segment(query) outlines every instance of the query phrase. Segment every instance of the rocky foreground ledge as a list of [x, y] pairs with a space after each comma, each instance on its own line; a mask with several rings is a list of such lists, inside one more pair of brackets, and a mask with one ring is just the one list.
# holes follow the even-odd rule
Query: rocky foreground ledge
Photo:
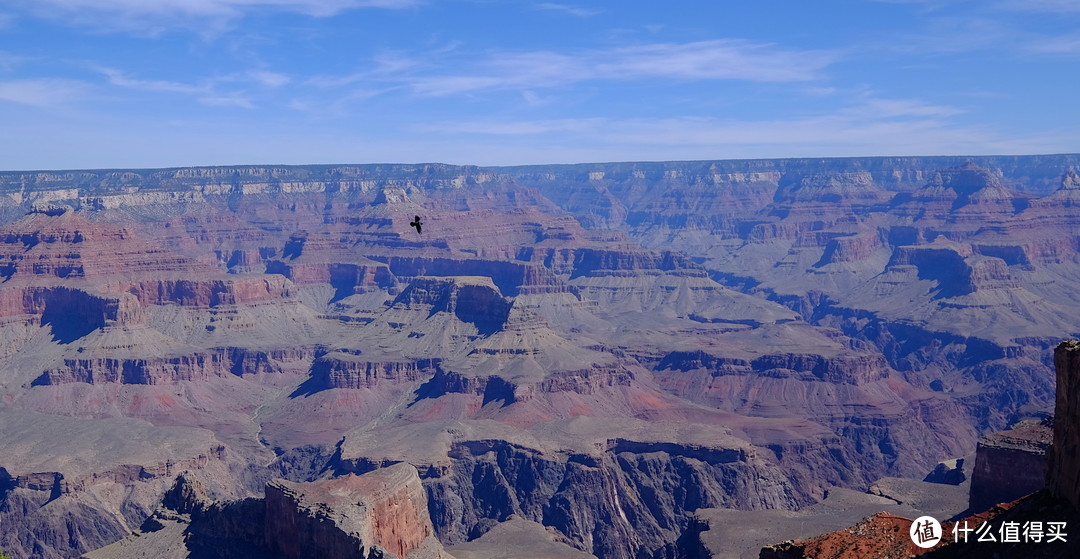
[[[852, 559], [868, 557], [895, 558], [921, 557], [942, 558], [1063, 558], [1080, 556], [1080, 395], [1080, 341], [1072, 340], [1058, 344], [1054, 355], [1057, 383], [1057, 392], [1051, 445], [1046, 445], [1047, 430], [1036, 422], [1026, 422], [1014, 429], [989, 435], [980, 442], [969, 510], [951, 519], [942, 519], [942, 541], [929, 550], [918, 547], [908, 535], [914, 518], [884, 513], [871, 515], [849, 528], [805, 539], [767, 546], [760, 551], [760, 559]], [[1030, 494], [1013, 501], [987, 505], [995, 497], [1009, 496], [1026, 490]], [[976, 529], [984, 523], [991, 529], [984, 532], [963, 533], [966, 528]], [[1003, 527], [1011, 525], [1018, 529], [1014, 537], [1006, 536]], [[1037, 527], [1037, 537], [1028, 532], [1033, 522]], [[1062, 537], [1050, 536], [1049, 532], [1060, 532]]]

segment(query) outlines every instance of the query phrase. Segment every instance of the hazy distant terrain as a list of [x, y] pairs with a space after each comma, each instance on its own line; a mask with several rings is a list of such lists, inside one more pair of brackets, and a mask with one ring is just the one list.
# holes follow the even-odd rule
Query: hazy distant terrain
[[[1052, 407], [1051, 347], [1080, 331], [1080, 184], [1078, 155], [586, 164], [492, 168], [425, 165], [256, 166], [139, 170], [0, 173], [0, 526], [0, 548], [14, 557], [74, 557], [117, 541], [138, 528], [163, 503], [182, 518], [155, 533], [165, 541], [190, 521], [188, 544], [232, 541], [280, 557], [290, 552], [243, 509], [256, 506], [266, 527], [318, 501], [348, 519], [389, 513], [374, 505], [352, 513], [332, 503], [343, 488], [414, 503], [408, 534], [377, 529], [357, 539], [403, 542], [395, 554], [476, 557], [516, 539], [575, 557], [629, 558], [676, 552], [693, 510], [706, 508], [794, 510], [815, 504], [832, 485], [862, 490], [883, 476], [922, 478], [941, 459], [970, 454], [979, 435]], [[196, 531], [200, 514], [232, 519], [214, 533]], [[419, 214], [422, 234], [408, 224]]]

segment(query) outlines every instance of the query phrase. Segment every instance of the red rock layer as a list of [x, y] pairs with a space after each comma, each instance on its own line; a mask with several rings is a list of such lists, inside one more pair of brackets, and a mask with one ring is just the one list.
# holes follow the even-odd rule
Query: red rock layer
[[415, 468], [406, 464], [398, 464], [359, 476], [351, 474], [329, 480], [300, 484], [278, 480], [266, 486], [266, 519], [265, 538], [269, 548], [289, 559], [305, 559], [311, 557], [325, 557], [337, 559], [359, 559], [368, 557], [367, 552], [377, 545], [403, 559], [434, 534], [427, 508], [427, 497]]

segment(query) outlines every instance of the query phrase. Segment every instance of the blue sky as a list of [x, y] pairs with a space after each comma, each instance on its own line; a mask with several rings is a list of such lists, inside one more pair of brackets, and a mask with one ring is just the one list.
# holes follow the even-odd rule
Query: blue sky
[[747, 0], [552, 2], [505, 0], [0, 0], [0, 170], [250, 164], [437, 162], [495, 165], [605, 161], [824, 156], [1055, 153], [1080, 151], [1080, 0]]

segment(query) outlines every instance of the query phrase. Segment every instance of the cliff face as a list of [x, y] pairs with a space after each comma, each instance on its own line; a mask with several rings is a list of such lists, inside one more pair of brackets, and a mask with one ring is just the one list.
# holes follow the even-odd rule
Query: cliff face
[[[956, 541], [953, 526], [977, 527], [987, 521], [991, 527], [1010, 525], [1026, 526], [1030, 523], [1060, 523], [1067, 526], [1080, 520], [1078, 481], [1080, 477], [1076, 428], [1080, 421], [1074, 396], [1080, 379], [1080, 341], [1061, 342], [1054, 351], [1058, 391], [1052, 430], [1048, 425], [1049, 421], [1027, 420], [1009, 430], [987, 435], [979, 443], [973, 472], [968, 512], [976, 513], [954, 522], [943, 522], [943, 540], [931, 549], [928, 556], [945, 558], [998, 557], [1072, 557], [1080, 548], [1080, 542], [1067, 536], [1053, 541], [1018, 537], [1011, 541], [970, 537]], [[832, 558], [838, 559], [871, 555], [882, 557], [908, 557], [920, 552], [905, 535], [913, 522], [911, 518], [881, 513], [866, 518], [853, 527], [799, 540], [763, 547], [760, 554], [763, 559]]]
[[415, 468], [401, 463], [359, 476], [352, 475], [306, 483], [296, 483], [278, 479], [266, 484], [263, 497], [216, 502], [208, 496], [205, 485], [197, 474], [183, 473], [165, 494], [162, 504], [138, 530], [126, 539], [87, 555], [86, 559], [134, 559], [156, 551], [182, 557], [278, 559], [319, 557], [329, 559], [452, 559], [435, 538], [428, 512], [426, 496]]
[[1052, 429], [1041, 422], [1029, 420], [1009, 430], [990, 434], [982, 438], [977, 447], [975, 464], [971, 480], [969, 505], [971, 510], [977, 512], [985, 510], [998, 503], [1010, 502], [1040, 490], [1046, 486], [1047, 474], [1047, 453], [1053, 439]]
[[426, 495], [414, 468], [406, 464], [398, 464], [360, 476], [348, 474], [337, 479], [305, 484], [295, 484], [280, 480], [267, 484], [265, 501], [266, 505], [265, 539], [267, 547], [287, 558], [300, 559], [315, 556], [339, 559], [363, 559], [380, 556], [379, 548], [402, 558], [430, 555], [430, 550], [420, 550], [425, 543], [431, 545], [435, 533], [428, 516]]
[[689, 520], [689, 512], [704, 507], [728, 507], [746, 509], [791, 508], [800, 498], [772, 466], [737, 449], [712, 448], [681, 444], [612, 440], [607, 451], [599, 455], [575, 455], [566, 459], [500, 441], [480, 441], [460, 443], [451, 448], [452, 464], [449, 471], [426, 479], [433, 521], [441, 539], [450, 544], [466, 542], [483, 534], [495, 523], [505, 521], [515, 515], [553, 527], [572, 542], [599, 557], [630, 558], [643, 554], [673, 554], [674, 543]]
[[1049, 457], [1047, 484], [1049, 491], [1055, 496], [1066, 500], [1080, 509], [1080, 400], [1077, 396], [1080, 392], [1080, 341], [1066, 341], [1058, 345], [1055, 351], [1054, 361], [1056, 369], [1057, 389], [1054, 424], [1054, 441]]

